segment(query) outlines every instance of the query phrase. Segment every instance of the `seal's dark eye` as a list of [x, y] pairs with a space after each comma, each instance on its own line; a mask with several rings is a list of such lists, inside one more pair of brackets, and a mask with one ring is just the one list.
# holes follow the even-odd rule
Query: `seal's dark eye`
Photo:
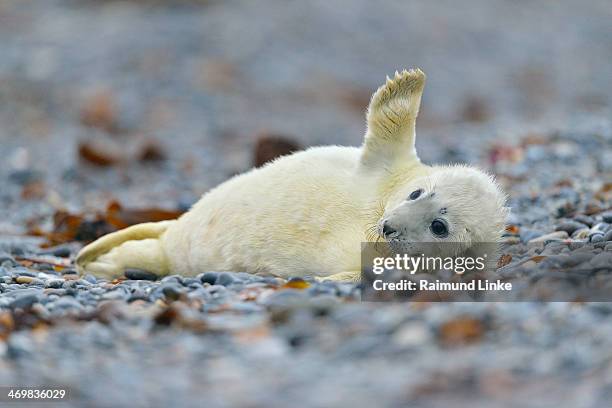
[[439, 219], [435, 219], [431, 224], [430, 226], [430, 230], [431, 230], [433, 234], [439, 237], [444, 237], [448, 235], [448, 229], [446, 225], [443, 221]]
[[409, 195], [409, 199], [411, 200], [415, 200], [423, 193], [423, 189], [418, 189], [414, 191]]

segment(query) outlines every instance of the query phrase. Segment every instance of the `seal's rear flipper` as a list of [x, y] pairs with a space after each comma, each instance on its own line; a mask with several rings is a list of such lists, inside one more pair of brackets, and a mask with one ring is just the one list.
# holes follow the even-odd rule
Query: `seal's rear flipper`
[[81, 274], [90, 273], [96, 276], [112, 279], [121, 276], [126, 268], [144, 269], [160, 276], [168, 274], [168, 262], [159, 238], [173, 221], [164, 221], [162, 222], [138, 224], [104, 236], [83, 248], [79, 253], [75, 261], [77, 269]]
[[364, 166], [371, 167], [389, 166], [398, 160], [405, 163], [409, 160], [418, 160], [415, 149], [415, 124], [425, 83], [425, 74], [419, 69], [397, 72], [393, 78], [387, 78], [386, 83], [375, 92], [368, 107], [367, 120], [368, 129], [366, 134], [361, 162]]

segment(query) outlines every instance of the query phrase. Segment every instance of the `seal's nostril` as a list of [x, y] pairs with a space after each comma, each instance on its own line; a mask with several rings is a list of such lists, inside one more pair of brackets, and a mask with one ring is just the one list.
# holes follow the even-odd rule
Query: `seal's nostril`
[[393, 234], [397, 232], [395, 229], [391, 227], [387, 221], [386, 220], [383, 224], [383, 233], [384, 237], [386, 237]]

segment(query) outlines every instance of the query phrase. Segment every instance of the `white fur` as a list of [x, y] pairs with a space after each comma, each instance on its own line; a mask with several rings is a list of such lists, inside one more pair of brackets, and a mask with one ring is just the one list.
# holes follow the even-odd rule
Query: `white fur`
[[[144, 224], [112, 234], [84, 248], [76, 259], [79, 270], [109, 277], [120, 275], [126, 267], [144, 268], [159, 274], [175, 273], [191, 275], [210, 270], [246, 271], [253, 273], [267, 273], [283, 277], [308, 274], [345, 280], [358, 279], [360, 267], [360, 242], [377, 240], [383, 221], [392, 222], [402, 235], [392, 240], [395, 244], [407, 241], [432, 241], [428, 225], [444, 206], [451, 230], [447, 239], [458, 243], [464, 251], [477, 242], [497, 242], [504, 223], [504, 196], [491, 177], [476, 169], [463, 166], [428, 166], [421, 163], [414, 148], [415, 125], [425, 78], [420, 70], [399, 72], [374, 94], [368, 110], [368, 129], [363, 146], [359, 148], [334, 146], [318, 147], [280, 158], [263, 167], [232, 178], [204, 195], [192, 209], [177, 220], [160, 225]], [[424, 189], [424, 196], [417, 200], [407, 200], [408, 194], [418, 188]]]

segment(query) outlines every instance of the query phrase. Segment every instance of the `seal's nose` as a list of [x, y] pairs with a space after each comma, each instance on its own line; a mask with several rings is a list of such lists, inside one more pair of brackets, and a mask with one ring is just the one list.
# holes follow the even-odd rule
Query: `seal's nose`
[[387, 238], [392, 235], [397, 235], [397, 230], [390, 226], [388, 222], [389, 221], [384, 221], [383, 226], [383, 235], [386, 239]]

